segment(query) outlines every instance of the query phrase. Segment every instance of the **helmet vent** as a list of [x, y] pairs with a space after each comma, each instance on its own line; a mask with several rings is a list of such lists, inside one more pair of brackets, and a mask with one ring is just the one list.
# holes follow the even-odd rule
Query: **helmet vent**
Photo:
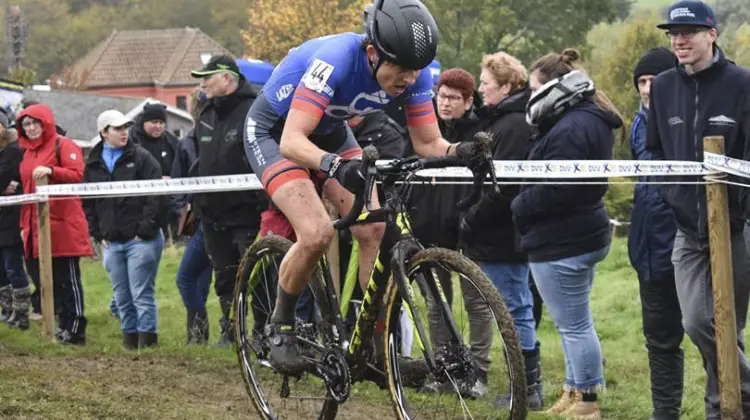
[[417, 58], [422, 59], [428, 55], [427, 30], [423, 22], [411, 22], [411, 26], [414, 44], [414, 53]]

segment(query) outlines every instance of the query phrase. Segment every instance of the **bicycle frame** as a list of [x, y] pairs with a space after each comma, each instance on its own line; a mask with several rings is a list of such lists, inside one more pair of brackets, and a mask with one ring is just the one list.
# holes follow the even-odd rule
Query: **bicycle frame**
[[[367, 362], [367, 345], [385, 327], [379, 324], [379, 316], [384, 307], [383, 302], [389, 281], [396, 281], [401, 298], [405, 303], [405, 309], [416, 330], [416, 342], [423, 353], [430, 369], [434, 370], [436, 366], [434, 355], [421, 322], [422, 315], [415, 309], [413, 286], [407, 281], [406, 264], [422, 247], [412, 233], [408, 216], [404, 211], [396, 211], [394, 203], [398, 202], [397, 194], [386, 186], [387, 199], [384, 208], [362, 213], [354, 224], [363, 224], [385, 222], [386, 228], [364, 295], [350, 340], [346, 340], [338, 331], [344, 331], [342, 311], [335, 292], [327, 261], [323, 259], [321, 266], [331, 314], [336, 313], [333, 327], [336, 344], [346, 351], [347, 356], [359, 368], [359, 372], [352, 372], [352, 377], [359, 377]], [[439, 308], [444, 314], [444, 318], [448, 320], [451, 337], [458, 342], [460, 334], [452, 316], [450, 304], [440, 284], [431, 273], [427, 273], [426, 291], [420, 281], [420, 289], [423, 293], [429, 293], [439, 302]]]

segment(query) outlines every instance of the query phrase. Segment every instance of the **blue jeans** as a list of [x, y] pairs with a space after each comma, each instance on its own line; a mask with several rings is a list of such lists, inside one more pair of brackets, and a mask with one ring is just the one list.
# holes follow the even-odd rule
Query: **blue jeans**
[[146, 241], [133, 239], [127, 242], [111, 242], [108, 247], [103, 249], [103, 264], [112, 281], [114, 295], [121, 321], [121, 328], [124, 333], [157, 333], [157, 311], [155, 295], [155, 282], [164, 244], [164, 237], [161, 231], [156, 239]]
[[582, 392], [593, 390], [604, 382], [602, 366], [601, 346], [594, 327], [593, 317], [590, 307], [590, 294], [595, 274], [595, 265], [606, 257], [609, 251], [609, 245], [598, 251], [554, 261], [540, 262], [533, 262], [529, 265], [538, 289], [544, 301], [560, 335], [566, 370], [566, 385]]
[[22, 289], [29, 287], [29, 283], [24, 266], [24, 252], [22, 244], [18, 244], [4, 247], [0, 247], [0, 287], [11, 285], [12, 289]]
[[527, 351], [534, 351], [536, 347], [536, 339], [535, 322], [533, 312], [533, 298], [529, 284], [529, 264], [488, 263], [480, 262], [479, 265], [482, 270], [489, 278], [502, 296], [513, 319], [515, 328], [519, 336], [522, 350]]
[[207, 253], [205, 249], [202, 226], [199, 225], [194, 234], [190, 239], [184, 251], [183, 257], [177, 272], [176, 282], [182, 298], [185, 308], [190, 311], [196, 311], [204, 315], [206, 311], [206, 304], [210, 289], [212, 271], [212, 267]]

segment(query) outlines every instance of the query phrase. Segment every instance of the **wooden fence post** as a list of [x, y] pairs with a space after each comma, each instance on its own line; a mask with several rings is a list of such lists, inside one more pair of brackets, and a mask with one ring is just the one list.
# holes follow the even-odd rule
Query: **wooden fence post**
[[[53, 280], [51, 239], [50, 222], [49, 203], [46, 198], [37, 203], [38, 229], [39, 271], [40, 279], [40, 286], [41, 308], [43, 319], [43, 327], [42, 329], [44, 337], [48, 339], [54, 339], [55, 323], [54, 296]], [[46, 177], [37, 181], [37, 186], [46, 186], [48, 181]]]
[[[738, 353], [732, 261], [727, 188], [725, 183], [709, 182], [706, 186], [711, 275], [712, 279], [718, 371], [722, 420], [742, 420], [739, 378]], [[722, 155], [726, 154], [724, 137], [704, 137], [704, 151]]]

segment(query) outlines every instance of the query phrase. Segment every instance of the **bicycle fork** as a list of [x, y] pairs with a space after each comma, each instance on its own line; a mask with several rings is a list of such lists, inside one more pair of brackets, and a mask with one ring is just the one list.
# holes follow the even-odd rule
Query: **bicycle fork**
[[[411, 241], [405, 240], [397, 243], [394, 248], [392, 264], [394, 276], [394, 280], [397, 284], [402, 303], [406, 305], [405, 309], [417, 333], [415, 339], [424, 356], [425, 361], [431, 371], [437, 373], [439, 368], [430, 342], [425, 332], [421, 314], [416, 309], [413, 286], [408, 280], [406, 265], [418, 250]], [[433, 300], [442, 314], [449, 331], [449, 336], [452, 343], [461, 343], [461, 336], [452, 314], [451, 306], [439, 282], [433, 275], [430, 270], [425, 270], [421, 273], [426, 277], [424, 282], [417, 280], [417, 284], [424, 297], [432, 296]]]

